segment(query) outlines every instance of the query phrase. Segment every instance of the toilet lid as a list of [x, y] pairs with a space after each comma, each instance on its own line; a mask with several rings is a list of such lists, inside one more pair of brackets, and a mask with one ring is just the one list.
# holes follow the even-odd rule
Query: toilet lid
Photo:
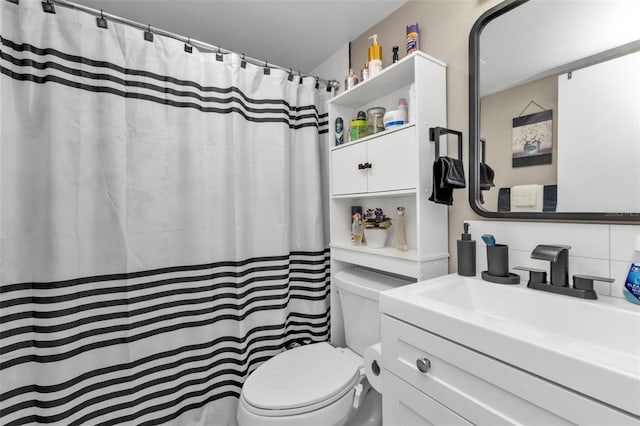
[[324, 342], [305, 346], [284, 352], [270, 359], [254, 371], [245, 382], [242, 391], [245, 400], [254, 407], [263, 409], [278, 410], [299, 408], [319, 403], [341, 393], [345, 388], [353, 386], [359, 377], [359, 366], [330, 345]]

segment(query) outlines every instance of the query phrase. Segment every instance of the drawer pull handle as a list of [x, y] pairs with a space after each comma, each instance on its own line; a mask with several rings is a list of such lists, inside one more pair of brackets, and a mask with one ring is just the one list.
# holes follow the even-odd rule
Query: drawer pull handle
[[420, 358], [416, 360], [416, 365], [419, 371], [423, 373], [427, 373], [431, 367], [431, 365], [429, 359], [425, 358]]

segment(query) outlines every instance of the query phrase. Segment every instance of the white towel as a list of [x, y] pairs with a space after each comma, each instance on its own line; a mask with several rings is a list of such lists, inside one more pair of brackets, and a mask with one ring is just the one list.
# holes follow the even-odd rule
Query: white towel
[[543, 185], [537, 184], [533, 184], [531, 185], [518, 185], [511, 187], [510, 195], [511, 205], [511, 211], [522, 212], [539, 212], [543, 211], [543, 199], [544, 189]]

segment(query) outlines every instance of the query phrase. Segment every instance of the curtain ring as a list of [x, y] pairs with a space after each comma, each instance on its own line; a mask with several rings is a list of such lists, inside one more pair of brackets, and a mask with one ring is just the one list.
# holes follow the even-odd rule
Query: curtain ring
[[191, 44], [191, 40], [190, 36], [189, 36], [187, 41], [184, 46], [184, 51], [187, 53], [192, 53], [193, 51], [193, 47]]
[[97, 27], [104, 29], [106, 29], [108, 28], [108, 24], [106, 18], [105, 18], [103, 13], [103, 9], [101, 9], [100, 12], [100, 16], [96, 18], [96, 21]]

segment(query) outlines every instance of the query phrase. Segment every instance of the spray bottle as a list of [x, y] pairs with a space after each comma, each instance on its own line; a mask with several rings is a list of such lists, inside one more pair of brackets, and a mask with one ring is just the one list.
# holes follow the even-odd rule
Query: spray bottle
[[406, 28], [406, 42], [407, 54], [409, 54], [419, 50], [419, 36], [420, 38], [418, 22], [417, 24], [407, 25]]
[[382, 69], [382, 47], [377, 43], [377, 39], [378, 35], [374, 34], [368, 38], [373, 40], [368, 50], [368, 60], [369, 78], [373, 77], [379, 73]]

